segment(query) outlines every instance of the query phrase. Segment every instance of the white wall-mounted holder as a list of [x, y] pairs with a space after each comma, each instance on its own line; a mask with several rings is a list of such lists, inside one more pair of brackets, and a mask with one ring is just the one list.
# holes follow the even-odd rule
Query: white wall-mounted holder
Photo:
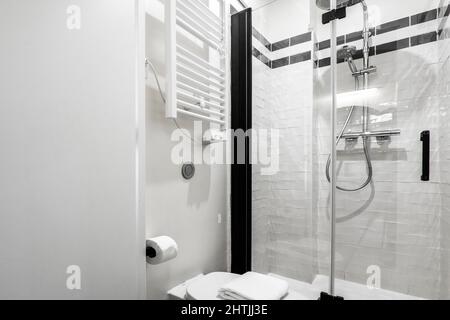
[[177, 119], [179, 115], [183, 115], [212, 124], [219, 125], [221, 130], [226, 130], [228, 123], [228, 117], [230, 90], [230, 82], [229, 41], [230, 37], [229, 12], [230, 5], [228, 0], [166, 0], [166, 22], [167, 30], [166, 34], [167, 76], [166, 90], [167, 94], [166, 109], [166, 118]]
[[203, 145], [206, 146], [217, 143], [223, 143], [227, 141], [227, 132], [222, 130], [215, 129], [211, 129], [204, 134], [203, 139]]

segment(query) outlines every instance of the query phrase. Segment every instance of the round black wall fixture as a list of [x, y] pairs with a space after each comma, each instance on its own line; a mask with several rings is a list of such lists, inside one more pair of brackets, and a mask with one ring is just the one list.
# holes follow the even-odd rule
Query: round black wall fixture
[[190, 163], [189, 163], [182, 165], [182, 175], [184, 179], [189, 180], [193, 178], [195, 174], [195, 168], [194, 164]]

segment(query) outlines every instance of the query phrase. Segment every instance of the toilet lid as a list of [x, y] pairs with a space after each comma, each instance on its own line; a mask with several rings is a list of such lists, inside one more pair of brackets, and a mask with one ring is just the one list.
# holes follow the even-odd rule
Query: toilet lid
[[239, 275], [230, 273], [219, 272], [215, 272], [207, 275], [189, 284], [186, 291], [186, 298], [189, 300], [221, 300], [218, 296], [218, 292], [221, 287], [233, 280], [239, 277]]

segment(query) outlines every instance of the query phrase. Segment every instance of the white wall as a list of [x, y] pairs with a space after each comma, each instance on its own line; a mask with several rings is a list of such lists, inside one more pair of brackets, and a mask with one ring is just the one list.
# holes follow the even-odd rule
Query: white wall
[[[147, 266], [148, 299], [166, 299], [168, 290], [199, 274], [227, 270], [227, 167], [219, 165], [199, 165], [194, 178], [190, 181], [185, 181], [181, 175], [181, 166], [171, 163], [171, 152], [176, 143], [171, 141], [171, 134], [176, 128], [173, 122], [165, 118], [165, 107], [161, 100], [152, 74], [150, 72], [147, 83], [147, 163], [147, 186], [146, 190], [147, 210], [147, 237], [167, 235], [176, 240], [179, 246], [179, 254], [176, 259], [159, 266]], [[147, 13], [146, 17], [147, 33], [147, 55], [155, 65], [164, 85], [165, 59], [164, 1], [156, 0], [147, 0]], [[180, 126], [193, 132], [193, 120], [182, 116], [178, 119]], [[201, 53], [202, 49], [190, 44], [192, 50], [196, 50]], [[197, 143], [195, 147], [197, 151], [202, 151], [202, 146]], [[201, 136], [194, 136], [195, 141], [201, 141]]]
[[[0, 109], [0, 299], [136, 299], [145, 297], [145, 243], [142, 228], [142, 200], [139, 196], [140, 177], [143, 154], [142, 97], [139, 93], [138, 76], [144, 76], [138, 67], [138, 26], [137, 1], [107, 0], [42, 0], [38, 1], [16, 0], [2, 0], [0, 4]], [[81, 266], [81, 290], [69, 291], [66, 286], [66, 268], [71, 265]], [[69, 31], [66, 26], [68, 5], [78, 5], [81, 9], [81, 30]]]

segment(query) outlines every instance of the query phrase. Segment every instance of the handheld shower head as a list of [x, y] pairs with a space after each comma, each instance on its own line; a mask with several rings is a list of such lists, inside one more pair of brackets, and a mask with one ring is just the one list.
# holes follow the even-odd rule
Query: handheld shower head
[[356, 46], [343, 46], [337, 51], [337, 55], [338, 59], [342, 59], [346, 61], [350, 60], [348, 59], [353, 59], [353, 57], [356, 53]]
[[337, 57], [339, 60], [343, 60], [347, 62], [352, 73], [353, 74], [357, 72], [358, 70], [353, 60], [353, 58], [357, 51], [355, 46], [344, 46], [338, 50], [337, 53]]

